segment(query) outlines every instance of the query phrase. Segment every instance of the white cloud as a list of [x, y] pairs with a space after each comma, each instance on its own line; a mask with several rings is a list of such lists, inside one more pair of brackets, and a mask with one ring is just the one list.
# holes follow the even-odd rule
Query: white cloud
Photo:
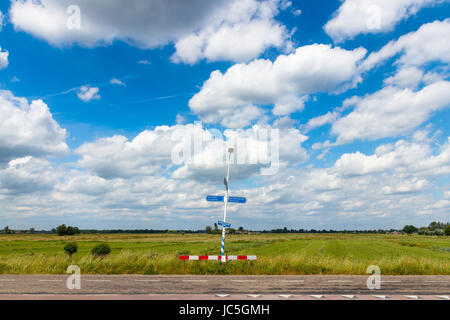
[[79, 99], [85, 102], [88, 102], [92, 100], [96, 100], [100, 99], [99, 90], [99, 88], [97, 87], [81, 86], [77, 92], [77, 95]]
[[442, 36], [450, 33], [450, 18], [443, 21], [436, 21], [422, 25], [418, 30], [402, 36], [398, 40], [393, 40], [381, 48], [379, 51], [371, 53], [361, 65], [361, 70], [364, 71], [370, 70], [376, 66], [386, 62], [386, 60], [397, 55], [400, 55], [396, 63], [402, 66], [421, 66], [430, 62], [438, 62], [450, 64], [450, 41], [448, 37]]
[[212, 72], [209, 79], [205, 81], [200, 91], [189, 102], [189, 107], [204, 121], [208, 123], [220, 122], [224, 125], [230, 126], [230, 121], [222, 121], [231, 114], [237, 114], [245, 110], [253, 110], [252, 114], [256, 117], [256, 105], [263, 105], [274, 104], [273, 113], [277, 115], [286, 115], [303, 109], [303, 102], [308, 94], [316, 92], [334, 91], [346, 83], [355, 83], [359, 78], [356, 71], [358, 64], [365, 55], [366, 49], [360, 48], [350, 51], [328, 45], [314, 44], [297, 48], [295, 52], [289, 55], [281, 55], [273, 62], [263, 59], [255, 60], [247, 64], [236, 64], [223, 73], [218, 70]]
[[[306, 151], [300, 145], [308, 138], [295, 129], [279, 129], [279, 149], [277, 158], [273, 158], [271, 151], [271, 126], [254, 126], [246, 130], [227, 130], [218, 136], [218, 132], [204, 129], [198, 124], [185, 124], [187, 125], [163, 126], [157, 127], [153, 130], [147, 130], [130, 140], [123, 136], [115, 136], [99, 139], [91, 143], [85, 143], [74, 151], [82, 157], [77, 164], [92, 173], [106, 179], [123, 178], [146, 175], [172, 175], [178, 179], [189, 179], [201, 181], [213, 181], [221, 178], [226, 167], [224, 144], [235, 146], [234, 161], [237, 165], [234, 171], [234, 179], [245, 179], [260, 173], [261, 168], [269, 167], [272, 162], [280, 160], [283, 164], [291, 164], [304, 162], [308, 157]], [[263, 134], [270, 134], [265, 139]]]
[[306, 132], [310, 132], [309, 131], [322, 126], [326, 124], [330, 124], [334, 122], [338, 117], [339, 113], [335, 111], [331, 112], [329, 112], [324, 115], [315, 117], [309, 120], [306, 125], [302, 126], [305, 131]]
[[435, 5], [447, 0], [397, 0], [393, 1], [389, 0], [345, 0], [335, 13], [333, 17], [324, 27], [325, 31], [332, 37], [335, 42], [342, 42], [348, 39], [353, 39], [357, 34], [362, 34], [386, 32], [393, 30], [396, 24], [416, 13], [423, 7]]
[[3, 69], [4, 69], [8, 66], [9, 62], [8, 58], [9, 54], [9, 52], [5, 50], [3, 52], [1, 47], [0, 46], [0, 70]]
[[287, 6], [278, 0], [261, 1], [249, 0], [231, 1], [229, 6], [217, 14], [214, 18], [214, 23], [203, 29], [199, 32], [192, 33], [180, 39], [175, 45], [176, 51], [172, 58], [173, 61], [192, 64], [197, 62], [202, 59], [207, 59], [208, 61], [227, 60], [231, 60], [237, 62], [244, 62], [258, 56], [270, 47], [289, 47], [290, 43], [287, 41], [288, 35], [286, 28], [282, 25], [274, 20], [279, 11], [279, 7], [285, 8]]
[[110, 84], [122, 86], [126, 86], [126, 84], [122, 81], [121, 80], [116, 78], [112, 78], [110, 81]]
[[42, 100], [33, 100], [30, 105], [25, 98], [20, 98], [16, 97], [9, 91], [0, 91], [0, 163], [16, 158], [30, 155], [35, 156], [65, 155], [69, 150], [65, 142], [66, 135], [66, 130], [61, 128], [53, 118], [47, 105]]
[[[286, 225], [298, 228], [359, 228], [400, 227], [407, 223], [420, 224], [429, 223], [429, 214], [435, 219], [445, 219], [448, 215], [448, 195], [439, 200], [434, 197], [438, 179], [450, 172], [450, 142], [438, 147], [421, 133], [415, 134], [411, 141], [401, 140], [393, 144], [379, 146], [373, 155], [345, 154], [330, 168], [316, 168], [312, 166], [297, 166], [298, 161], [305, 161], [305, 154], [300, 145], [306, 138], [294, 129], [282, 131], [280, 157], [286, 165], [282, 165], [278, 174], [251, 181], [256, 184], [240, 186], [236, 181], [258, 172], [254, 167], [233, 164], [231, 168], [231, 183], [233, 194], [247, 197], [248, 201], [244, 208], [230, 205], [230, 218], [233, 223], [254, 228], [272, 228]], [[148, 152], [166, 141], [159, 142], [159, 137], [153, 140], [147, 131], [139, 139], [153, 141], [149, 144], [128, 140], [129, 145], [118, 143], [117, 152], [112, 153], [104, 146], [112, 143], [99, 140], [92, 144], [82, 157], [91, 156], [91, 163], [110, 157], [118, 163], [119, 172], [123, 169], [132, 170], [134, 174], [104, 178], [97, 176], [92, 168], [88, 168], [89, 172], [76, 168], [63, 166], [29, 157], [13, 160], [0, 173], [0, 205], [4, 211], [19, 218], [27, 217], [28, 225], [52, 227], [57, 221], [75, 219], [78, 226], [87, 227], [97, 225], [137, 226], [148, 225], [152, 228], [202, 228], [219, 217], [220, 207], [205, 201], [205, 194], [224, 194], [221, 181], [226, 170], [224, 166], [187, 167], [176, 174], [171, 170], [157, 170], [152, 173], [146, 171], [147, 165], [143, 161], [141, 168], [131, 162], [167, 158], [166, 152]], [[207, 159], [216, 159], [217, 149], [211, 148], [197, 156]], [[228, 130], [227, 136], [250, 134], [250, 129], [243, 132]], [[249, 154], [255, 153], [256, 142], [245, 151]], [[94, 152], [96, 146], [101, 148]]]
[[384, 80], [384, 84], [393, 86], [397, 86], [403, 88], [408, 88], [415, 89], [423, 79], [424, 75], [424, 72], [416, 67], [403, 67], [398, 70], [396, 74]]
[[140, 60], [136, 63], [145, 65], [149, 65], [152, 63], [150, 61], [146, 60]]
[[58, 181], [59, 176], [50, 163], [46, 160], [34, 158], [29, 156], [9, 161], [8, 166], [0, 171], [0, 194], [4, 193], [15, 195], [23, 193], [36, 192], [46, 192], [52, 189]]
[[386, 87], [375, 93], [362, 97], [356, 97], [350, 98], [344, 101], [344, 107], [355, 106], [355, 109], [347, 115], [337, 120], [332, 127], [331, 132], [337, 136], [337, 144], [347, 143], [357, 139], [362, 140], [373, 140], [386, 137], [390, 137], [408, 133], [428, 119], [433, 112], [450, 106], [450, 82], [446, 81], [440, 81], [424, 87], [420, 91], [415, 91], [393, 87]]
[[58, 46], [77, 43], [83, 46], [91, 47], [106, 44], [110, 44], [115, 40], [121, 40], [140, 47], [149, 48], [160, 46], [177, 39], [193, 30], [203, 27], [208, 21], [210, 15], [226, 5], [226, 1], [219, 1], [197, 0], [189, 1], [131, 0], [125, 4], [120, 0], [99, 0], [94, 2], [89, 0], [80, 0], [75, 3], [80, 7], [81, 29], [70, 29], [66, 27], [69, 15], [66, 11], [69, 6], [74, 4], [72, 0], [43, 0], [38, 2], [30, 0], [13, 0], [10, 9], [10, 19], [16, 29], [22, 30]]
[[282, 47], [289, 43], [286, 28], [274, 20], [281, 5], [280, 0], [259, 1], [255, 0], [212, 1], [206, 0], [178, 1], [150, 0], [130, 0], [125, 4], [119, 0], [80, 0], [75, 3], [80, 9], [80, 29], [66, 27], [70, 15], [65, 11], [74, 2], [70, 0], [43, 0], [38, 2], [31, 0], [13, 0], [10, 9], [10, 18], [15, 28], [26, 32], [43, 39], [56, 46], [71, 45], [75, 43], [87, 47], [93, 47], [101, 45], [108, 45], [117, 40], [143, 48], [153, 48], [173, 43], [177, 46], [174, 61], [194, 63], [200, 59], [244, 61], [257, 56], [269, 47]]

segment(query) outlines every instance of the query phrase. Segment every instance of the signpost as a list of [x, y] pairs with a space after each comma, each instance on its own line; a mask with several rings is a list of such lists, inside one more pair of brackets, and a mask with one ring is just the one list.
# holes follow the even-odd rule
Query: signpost
[[229, 185], [230, 163], [231, 155], [234, 151], [234, 148], [230, 147], [229, 146], [228, 150], [227, 174], [224, 180], [224, 184], [226, 189], [225, 196], [217, 195], [207, 195], [205, 199], [209, 202], [224, 202], [224, 216], [222, 221], [218, 220], [218, 225], [222, 227], [222, 232], [221, 247], [220, 256], [180, 256], [179, 259], [182, 260], [220, 260], [221, 262], [225, 262], [228, 260], [256, 260], [256, 256], [224, 256], [224, 250], [226, 229], [231, 227], [231, 224], [226, 222], [227, 214], [227, 207], [228, 203], [238, 203], [243, 204], [247, 201], [245, 197], [229, 196]]

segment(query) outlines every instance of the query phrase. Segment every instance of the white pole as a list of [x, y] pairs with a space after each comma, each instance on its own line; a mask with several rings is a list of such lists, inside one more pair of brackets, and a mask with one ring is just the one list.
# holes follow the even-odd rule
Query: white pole
[[222, 230], [221, 251], [221, 262], [226, 262], [226, 259], [224, 255], [224, 250], [225, 238], [226, 230], [225, 226], [226, 220], [227, 211], [227, 207], [229, 192], [229, 177], [230, 165], [231, 153], [232, 153], [234, 149], [230, 147], [228, 150], [229, 154], [227, 166], [226, 185], [226, 192], [224, 200], [224, 215], [223, 222], [224, 224]]

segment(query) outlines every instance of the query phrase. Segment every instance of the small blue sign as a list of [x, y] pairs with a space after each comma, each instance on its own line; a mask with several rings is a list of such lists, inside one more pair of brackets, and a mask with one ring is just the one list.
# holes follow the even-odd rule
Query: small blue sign
[[216, 202], [223, 202], [224, 200], [224, 196], [211, 195], [207, 195], [206, 199], [207, 201]]
[[222, 226], [226, 228], [230, 228], [231, 226], [231, 224], [226, 222], [220, 221], [219, 219], [218, 224], [220, 226]]
[[228, 201], [234, 203], [246, 203], [246, 198], [244, 197], [230, 197], [232, 196], [228, 197]]

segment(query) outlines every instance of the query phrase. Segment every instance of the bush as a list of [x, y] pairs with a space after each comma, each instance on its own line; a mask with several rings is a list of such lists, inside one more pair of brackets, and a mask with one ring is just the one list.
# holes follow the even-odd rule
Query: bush
[[75, 242], [71, 242], [65, 245], [64, 250], [69, 256], [71, 258], [73, 254], [77, 252], [78, 248], [77, 244]]
[[104, 243], [101, 243], [93, 248], [91, 252], [92, 255], [102, 257], [107, 255], [111, 253], [111, 249], [109, 245]]

